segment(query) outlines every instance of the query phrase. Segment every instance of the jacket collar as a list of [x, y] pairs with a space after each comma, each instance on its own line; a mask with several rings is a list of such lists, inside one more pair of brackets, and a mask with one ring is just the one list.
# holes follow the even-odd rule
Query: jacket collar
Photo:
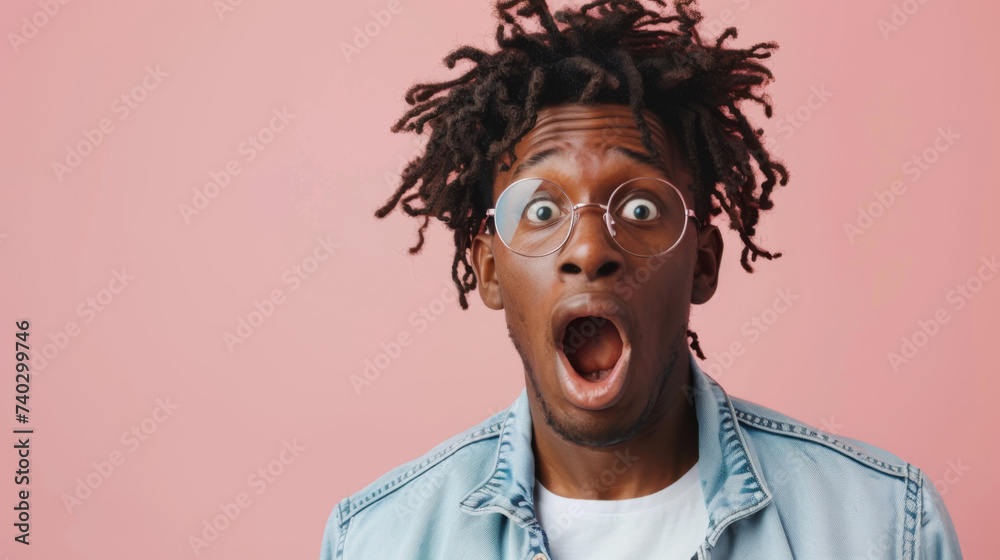
[[[726, 527], [735, 521], [755, 513], [770, 503], [772, 498], [752, 450], [737, 423], [732, 403], [722, 387], [701, 370], [692, 354], [688, 351], [693, 386], [684, 388], [689, 397], [694, 399], [699, 429], [699, 466], [709, 519], [707, 542], [714, 545]], [[475, 515], [494, 512], [503, 514], [525, 529], [536, 522], [533, 504], [533, 490], [535, 482], [531, 416], [525, 389], [509, 408], [501, 429], [494, 468], [490, 476], [465, 496], [458, 506], [462, 511]]]

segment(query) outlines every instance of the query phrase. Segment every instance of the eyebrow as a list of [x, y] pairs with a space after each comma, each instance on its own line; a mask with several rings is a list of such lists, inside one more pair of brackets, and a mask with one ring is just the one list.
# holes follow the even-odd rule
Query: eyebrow
[[[656, 157], [621, 146], [611, 146], [612, 151], [622, 154], [635, 162], [653, 167], [668, 176], [672, 175], [671, 171], [666, 165], [662, 158]], [[515, 167], [514, 172], [511, 176], [512, 178], [517, 177], [534, 167], [539, 165], [548, 159], [563, 152], [560, 148], [551, 148], [537, 153], [524, 160]]]
[[638, 163], [653, 167], [670, 177], [672, 173], [665, 163], [662, 157], [653, 157], [647, 154], [640, 152], [621, 146], [613, 146], [612, 150], [622, 154]]
[[519, 163], [515, 168], [511, 178], [516, 177], [534, 167], [540, 164], [549, 158], [562, 152], [559, 148], [551, 148], [537, 153]]

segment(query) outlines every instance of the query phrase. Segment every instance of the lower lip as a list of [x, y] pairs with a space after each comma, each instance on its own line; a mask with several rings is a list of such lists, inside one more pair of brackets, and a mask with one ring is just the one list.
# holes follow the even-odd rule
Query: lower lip
[[603, 379], [597, 382], [588, 381], [577, 374], [561, 349], [557, 349], [557, 354], [559, 358], [557, 373], [564, 395], [573, 405], [586, 410], [601, 410], [613, 406], [622, 398], [627, 368], [629, 364], [631, 347], [626, 343], [622, 349], [622, 354], [610, 373]]

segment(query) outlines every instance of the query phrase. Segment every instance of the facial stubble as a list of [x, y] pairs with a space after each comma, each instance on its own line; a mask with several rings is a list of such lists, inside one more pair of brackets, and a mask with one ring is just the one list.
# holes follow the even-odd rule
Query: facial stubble
[[[654, 384], [641, 415], [629, 426], [623, 430], [617, 429], [610, 433], [597, 434], [586, 430], [584, 426], [564, 422], [554, 415], [551, 408], [539, 389], [537, 377], [527, 358], [526, 354], [511, 330], [510, 322], [506, 321], [508, 334], [522, 361], [523, 366], [538, 402], [541, 407], [546, 424], [564, 440], [578, 445], [592, 447], [604, 447], [618, 444], [630, 440], [650, 424], [650, 418], [661, 398], [664, 386], [673, 372], [680, 349], [685, 340], [686, 328], [679, 329], [670, 344], [670, 353], [665, 367], [659, 371], [654, 380]], [[673, 398], [667, 409], [676, 404], [677, 400]], [[666, 414], [670, 410], [662, 410], [661, 414]]]

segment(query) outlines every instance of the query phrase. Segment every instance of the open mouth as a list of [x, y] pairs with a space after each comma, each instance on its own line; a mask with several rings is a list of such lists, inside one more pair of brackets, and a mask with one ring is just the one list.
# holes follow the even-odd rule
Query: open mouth
[[552, 339], [555, 344], [555, 370], [563, 395], [569, 403], [579, 408], [595, 411], [613, 406], [623, 397], [631, 361], [631, 338], [635, 331], [635, 322], [629, 309], [619, 300], [607, 294], [595, 293], [581, 293], [562, 300], [552, 309]]
[[590, 315], [574, 319], [568, 324], [562, 342], [562, 349], [570, 364], [578, 375], [587, 381], [597, 383], [607, 378], [621, 358], [624, 344], [618, 329], [612, 321], [604, 317]]

